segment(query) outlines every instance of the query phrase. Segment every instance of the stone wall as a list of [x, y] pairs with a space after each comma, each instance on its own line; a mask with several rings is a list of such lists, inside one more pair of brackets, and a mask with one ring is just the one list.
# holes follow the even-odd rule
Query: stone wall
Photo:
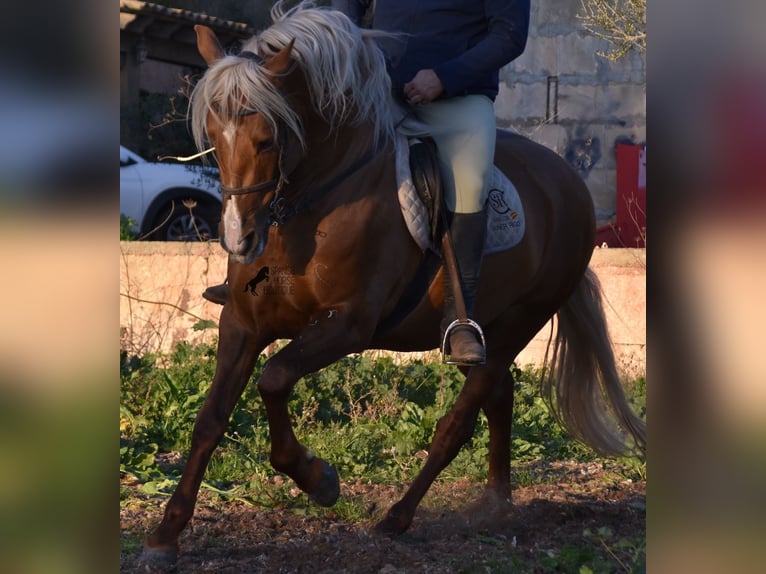
[[[198, 329], [207, 322], [217, 323], [221, 308], [201, 298], [202, 291], [208, 286], [220, 283], [226, 274], [226, 256], [217, 243], [120, 242], [120, 314], [121, 348], [131, 354], [169, 351], [178, 341], [213, 342], [217, 336], [217, 328]], [[646, 374], [646, 331], [645, 306], [646, 255], [643, 249], [595, 249], [591, 265], [602, 284], [605, 300], [605, 312], [621, 372], [630, 377]], [[545, 326], [516, 360], [519, 365], [541, 365], [550, 332], [550, 325]]]
[[[602, 286], [604, 311], [617, 362], [618, 370], [626, 377], [646, 376], [646, 249], [597, 248], [594, 252], [590, 266], [596, 274]], [[518, 365], [541, 365], [544, 359], [546, 349], [551, 332], [550, 321], [533, 339], [515, 360]]]
[[612, 62], [596, 54], [607, 50], [608, 45], [585, 30], [577, 17], [581, 4], [574, 0], [539, 0], [532, 3], [530, 34], [525, 54], [502, 70], [500, 91], [495, 106], [499, 126], [511, 128], [553, 149], [577, 167], [592, 194], [600, 224], [607, 223], [614, 215], [616, 210], [615, 169], [615, 143], [644, 144], [646, 136], [646, 74], [645, 55], [634, 50], [617, 62]]

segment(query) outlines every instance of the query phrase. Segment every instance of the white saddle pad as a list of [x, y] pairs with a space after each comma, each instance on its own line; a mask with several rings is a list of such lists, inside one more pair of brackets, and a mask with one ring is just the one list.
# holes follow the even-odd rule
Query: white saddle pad
[[[487, 233], [484, 252], [486, 254], [502, 251], [517, 245], [525, 234], [525, 219], [522, 205], [515, 186], [496, 166], [492, 173], [486, 206], [488, 215], [487, 220]], [[412, 180], [409, 163], [409, 143], [407, 135], [399, 133], [396, 139], [396, 171], [398, 186], [398, 196], [404, 219], [408, 229], [421, 250], [425, 251], [431, 247], [429, 222], [426, 209], [415, 189]]]

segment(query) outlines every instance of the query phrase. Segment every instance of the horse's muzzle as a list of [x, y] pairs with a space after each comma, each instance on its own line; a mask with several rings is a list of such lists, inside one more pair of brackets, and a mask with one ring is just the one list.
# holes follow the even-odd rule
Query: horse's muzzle
[[245, 235], [239, 236], [236, 240], [231, 241], [224, 235], [221, 240], [222, 247], [229, 253], [233, 260], [239, 263], [249, 264], [262, 254], [265, 247], [266, 241], [265, 234], [252, 231]]
[[221, 223], [221, 245], [237, 261], [243, 263], [249, 263], [262, 254], [266, 244], [268, 231], [268, 218], [263, 214], [253, 213], [241, 208], [235, 198], [225, 202]]

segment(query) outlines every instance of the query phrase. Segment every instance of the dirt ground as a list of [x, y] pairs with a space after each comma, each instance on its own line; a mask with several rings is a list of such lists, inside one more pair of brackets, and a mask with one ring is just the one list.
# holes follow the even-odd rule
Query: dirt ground
[[[600, 571], [624, 572], [633, 570], [631, 564], [642, 561], [634, 550], [626, 550], [619, 540], [645, 541], [646, 482], [621, 478], [599, 463], [583, 464], [556, 462], [536, 471], [535, 485], [515, 488], [511, 507], [482, 501], [483, 486], [466, 480], [435, 483], [418, 510], [409, 532], [394, 539], [374, 533], [373, 527], [404, 489], [371, 485], [342, 483], [341, 496], [358, 502], [368, 516], [346, 521], [332, 511], [316, 511], [297, 497], [295, 506], [283, 505], [267, 509], [202, 493], [194, 517], [181, 537], [181, 553], [176, 572], [189, 573], [349, 573], [556, 572], [579, 571], [566, 560], [566, 550], [598, 554]], [[143, 537], [159, 520], [167, 498], [134, 494], [121, 507], [121, 573], [145, 572], [138, 562]], [[594, 532], [607, 527], [610, 533], [600, 539], [583, 535], [586, 528]]]

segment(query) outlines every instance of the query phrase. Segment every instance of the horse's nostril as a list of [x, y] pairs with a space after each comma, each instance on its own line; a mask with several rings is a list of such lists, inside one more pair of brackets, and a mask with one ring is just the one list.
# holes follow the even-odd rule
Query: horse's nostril
[[243, 253], [247, 252], [251, 248], [252, 242], [252, 234], [248, 234], [248, 235], [241, 237], [237, 243], [238, 252]]
[[224, 249], [233, 255], [241, 255], [247, 252], [251, 248], [253, 235], [250, 233], [245, 235], [233, 234], [224, 235], [222, 242]]
[[238, 245], [248, 244], [248, 245], [253, 242], [252, 241], [254, 236], [254, 230], [250, 230], [242, 235], [241, 236], [238, 240]]

